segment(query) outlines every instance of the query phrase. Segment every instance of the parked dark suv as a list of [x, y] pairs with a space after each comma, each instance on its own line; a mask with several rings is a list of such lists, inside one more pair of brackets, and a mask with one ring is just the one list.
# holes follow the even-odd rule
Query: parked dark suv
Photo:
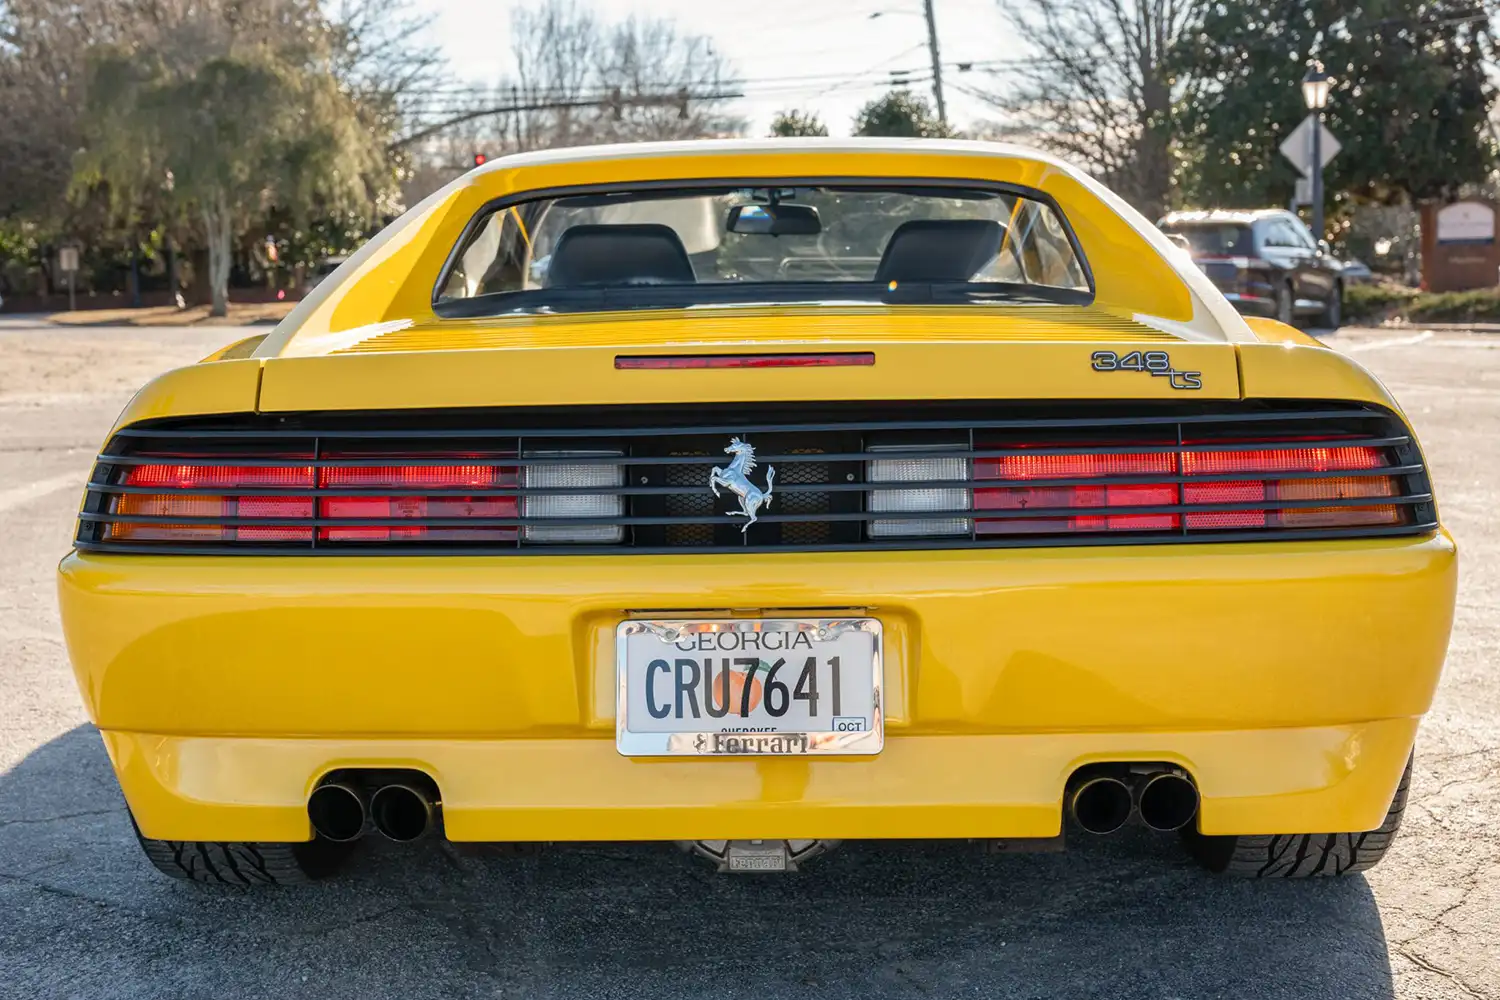
[[1273, 317], [1291, 325], [1301, 319], [1326, 328], [1340, 325], [1343, 284], [1341, 266], [1322, 241], [1317, 241], [1296, 215], [1283, 209], [1247, 211], [1174, 212], [1157, 223], [1164, 232], [1181, 236], [1198, 266], [1242, 313]]

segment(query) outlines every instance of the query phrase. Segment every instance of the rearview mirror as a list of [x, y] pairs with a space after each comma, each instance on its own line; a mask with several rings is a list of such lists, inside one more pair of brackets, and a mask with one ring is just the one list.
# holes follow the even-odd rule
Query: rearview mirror
[[729, 232], [740, 234], [754, 234], [778, 236], [793, 236], [816, 235], [822, 231], [817, 209], [811, 206], [782, 204], [751, 204], [735, 206], [730, 209], [726, 225]]

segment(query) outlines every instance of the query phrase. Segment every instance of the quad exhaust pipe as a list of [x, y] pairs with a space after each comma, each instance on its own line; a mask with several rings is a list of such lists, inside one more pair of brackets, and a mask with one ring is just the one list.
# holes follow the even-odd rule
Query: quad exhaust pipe
[[425, 834], [431, 826], [433, 811], [432, 802], [425, 792], [406, 784], [390, 784], [379, 788], [371, 798], [371, 814], [376, 830], [392, 841], [404, 843], [416, 840]]
[[1193, 820], [1199, 806], [1199, 795], [1194, 784], [1179, 772], [1158, 772], [1147, 777], [1137, 788], [1137, 806], [1142, 822], [1150, 829], [1161, 832], [1175, 831], [1185, 826]]
[[419, 839], [432, 827], [435, 803], [428, 792], [408, 784], [396, 783], [382, 785], [369, 795], [360, 783], [349, 781], [329, 781], [317, 786], [308, 799], [309, 821], [319, 837], [333, 842], [349, 842], [361, 838], [372, 823], [375, 830], [392, 841], [404, 843]]
[[1161, 832], [1178, 830], [1193, 821], [1199, 807], [1199, 794], [1192, 780], [1179, 770], [1155, 770], [1142, 773], [1130, 772], [1128, 782], [1109, 774], [1095, 774], [1078, 779], [1070, 788], [1066, 798], [1069, 815], [1083, 830], [1096, 835], [1106, 835], [1118, 831], [1136, 814], [1149, 829]]
[[1133, 806], [1131, 790], [1125, 782], [1113, 777], [1097, 776], [1082, 781], [1069, 796], [1069, 811], [1076, 823], [1086, 831], [1098, 835], [1106, 835], [1119, 830], [1130, 818]]
[[364, 833], [368, 811], [368, 805], [363, 789], [352, 783], [337, 781], [320, 784], [312, 793], [308, 802], [309, 819], [318, 836], [330, 841], [345, 842], [356, 840]]

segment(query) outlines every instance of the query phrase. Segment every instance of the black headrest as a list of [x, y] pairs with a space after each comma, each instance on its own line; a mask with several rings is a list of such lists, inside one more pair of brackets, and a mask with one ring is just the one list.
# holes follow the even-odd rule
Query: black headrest
[[553, 250], [547, 273], [548, 287], [695, 283], [696, 279], [683, 243], [671, 227], [660, 224], [576, 225], [564, 231]]
[[967, 282], [994, 258], [1001, 246], [1004, 230], [999, 222], [988, 220], [919, 220], [903, 223], [894, 231], [884, 251], [874, 279], [878, 282]]

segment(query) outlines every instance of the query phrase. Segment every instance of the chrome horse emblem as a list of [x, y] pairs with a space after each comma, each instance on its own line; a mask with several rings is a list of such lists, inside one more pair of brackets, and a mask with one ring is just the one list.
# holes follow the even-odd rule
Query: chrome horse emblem
[[724, 486], [739, 498], [741, 510], [729, 512], [731, 516], [743, 516], [747, 518], [742, 530], [743, 535], [756, 520], [759, 508], [771, 502], [775, 471], [774, 467], [767, 466], [764, 490], [755, 486], [749, 479], [749, 474], [757, 465], [753, 446], [734, 437], [723, 452], [734, 456], [727, 468], [712, 467], [709, 484], [716, 497], [720, 496], [719, 487]]

